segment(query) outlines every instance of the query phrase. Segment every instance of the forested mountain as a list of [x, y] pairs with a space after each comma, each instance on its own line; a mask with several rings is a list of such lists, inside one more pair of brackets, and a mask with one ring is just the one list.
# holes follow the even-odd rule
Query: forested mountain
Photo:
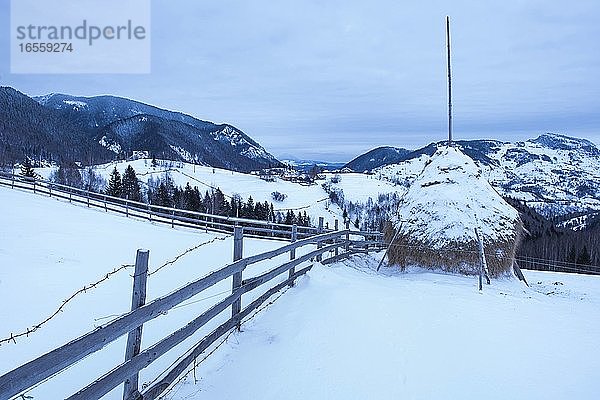
[[519, 264], [525, 268], [547, 270], [561, 270], [567, 272], [573, 272], [577, 270], [600, 273], [600, 269], [596, 266], [600, 266], [600, 224], [597, 220], [582, 229], [575, 231], [571, 229], [557, 227], [555, 222], [546, 218], [519, 200], [507, 198], [506, 200], [518, 211], [524, 224], [525, 232], [518, 254]]
[[95, 164], [128, 157], [137, 151], [146, 152], [151, 156], [178, 161], [184, 161], [241, 171], [249, 171], [274, 166], [281, 166], [280, 162], [256, 142], [234, 126], [203, 121], [181, 113], [169, 111], [131, 100], [112, 96], [77, 97], [60, 94], [53, 94], [33, 99], [9, 87], [1, 87], [0, 92], [0, 164], [10, 164], [22, 161], [26, 156], [35, 161], [67, 163]]
[[397, 163], [406, 160], [411, 151], [406, 149], [389, 146], [382, 146], [369, 151], [355, 158], [344, 166], [345, 167], [357, 172], [362, 172], [374, 169], [386, 165]]
[[11, 88], [4, 87], [0, 89], [0, 164], [5, 165], [23, 161], [27, 155], [35, 161], [45, 160], [50, 161], [98, 161], [112, 159], [115, 155], [85, 134], [87, 130], [83, 121], [73, 114], [72, 110], [57, 110], [42, 106], [36, 101]]

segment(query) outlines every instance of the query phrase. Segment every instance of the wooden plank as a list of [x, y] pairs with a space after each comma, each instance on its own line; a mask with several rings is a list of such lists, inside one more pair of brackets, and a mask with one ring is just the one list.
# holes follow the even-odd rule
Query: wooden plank
[[[148, 268], [149, 250], [138, 250], [136, 257], [131, 310], [136, 310], [145, 304]], [[127, 342], [125, 356], [125, 361], [131, 360], [135, 356], [140, 353], [143, 325], [140, 325], [133, 330], [129, 332]], [[125, 380], [124, 385], [123, 399], [139, 394], [138, 381], [139, 383], [139, 374], [135, 373]]]
[[299, 248], [309, 244], [314, 244], [320, 241], [324, 241], [334, 239], [343, 235], [347, 232], [345, 231], [341, 231], [337, 232], [333, 232], [320, 235], [300, 240], [274, 250], [269, 251], [256, 255], [245, 258], [247, 265], [250, 265], [262, 261], [273, 258], [277, 256], [285, 253], [293, 249]]
[[[362, 253], [366, 253], [364, 250], [360, 249], [351, 249], [347, 252], [342, 253], [335, 256], [334, 254], [334, 256], [322, 261], [322, 265], [323, 263], [324, 265], [333, 263], [349, 257], [350, 256], [354, 254]], [[338, 245], [342, 247], [342, 244]]]
[[[338, 219], [335, 219], [334, 224], [334, 231], [338, 231], [339, 229], [339, 223]], [[334, 256], [338, 256], [339, 254], [339, 247], [336, 247], [335, 250]]]
[[[295, 223], [292, 227], [291, 236], [291, 243], [295, 243], [297, 240], [297, 226]], [[290, 260], [294, 260], [296, 257], [296, 249], [294, 248], [290, 250]], [[293, 267], [289, 269], [289, 273], [288, 278], [290, 278], [294, 275], [295, 271], [295, 267]], [[293, 280], [290, 284], [290, 287], [294, 285], [294, 284]]]
[[341, 244], [333, 244], [313, 251], [281, 265], [260, 275], [244, 281], [244, 286], [249, 285], [253, 285], [256, 287], [261, 285], [281, 274], [287, 271], [291, 268], [315, 257], [319, 254], [321, 254], [327, 251], [331, 250], [340, 245]]
[[[233, 262], [237, 261], [241, 259], [243, 255], [243, 227], [237, 225], [234, 229], [233, 258]], [[242, 285], [242, 269], [233, 275], [232, 284], [232, 294]], [[232, 305], [232, 318], [237, 318], [239, 313], [241, 309], [241, 295]], [[238, 331], [240, 326], [238, 321]]]
[[522, 281], [529, 287], [528, 283], [521, 270], [516, 260], [513, 263], [513, 270], [518, 278], [518, 279]]
[[158, 317], [175, 306], [219, 282], [231, 276], [245, 267], [246, 261], [242, 259], [227, 266], [172, 292], [120, 317], [115, 320], [92, 331], [19, 367], [0, 376], [0, 398], [9, 398], [16, 395], [87, 356], [99, 350], [141, 324]]
[[479, 252], [480, 260], [479, 283], [479, 290], [482, 290], [482, 275], [484, 275], [486, 279], [487, 284], [490, 284], [489, 272], [487, 266], [484, 250], [483, 237], [479, 235], [478, 229], [475, 227], [475, 233], [478, 243]]
[[[318, 232], [321, 233], [323, 232], [323, 227], [324, 217], [319, 217]], [[323, 254], [319, 253], [316, 258], [317, 262], [321, 262], [322, 260], [322, 255]], [[323, 242], [322, 241], [318, 241], [317, 244], [317, 249], [319, 249], [323, 246]]]
[[73, 395], [67, 398], [67, 400], [78, 400], [97, 399], [101, 397], [123, 382], [129, 376], [133, 373], [136, 373], [149, 365], [161, 356], [188, 338], [208, 322], [227, 308], [242, 295], [244, 289], [239, 287], [236, 291], [203, 313], [195, 319], [183, 327], [179, 329], [142, 352], [114, 369], [86, 387]]
[[[232, 318], [221, 325], [208, 335], [201, 341], [177, 364], [159, 381], [143, 393], [143, 400], [153, 400], [160, 396], [168, 387], [172, 385], [181, 373], [185, 371], [190, 364], [212, 344], [222, 336], [236, 326], [237, 321]], [[270, 289], [243, 309], [240, 314], [242, 319], [259, 307], [274, 294], [299, 277], [309, 271], [312, 267], [312, 265], [304, 268], [298, 271], [291, 277]]]
[[345, 242], [345, 251], [347, 252], [349, 251], [350, 241], [350, 237], [349, 233], [350, 231], [349, 226], [350, 224], [349, 219], [348, 219], [345, 224], [345, 231], [346, 235]]

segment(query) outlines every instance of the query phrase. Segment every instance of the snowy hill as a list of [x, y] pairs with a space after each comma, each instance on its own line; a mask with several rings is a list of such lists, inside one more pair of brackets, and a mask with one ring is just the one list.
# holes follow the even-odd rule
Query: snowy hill
[[367, 171], [386, 165], [397, 163], [406, 160], [411, 151], [406, 149], [387, 146], [379, 147], [357, 157], [345, 165], [344, 168], [348, 168], [354, 171], [361, 172]]
[[[317, 180], [315, 184], [309, 186], [277, 178], [272, 182], [260, 179], [259, 175], [243, 173], [217, 168], [194, 165], [182, 162], [174, 162], [159, 160], [159, 166], [153, 167], [150, 159], [137, 159], [139, 160], [115, 162], [96, 166], [95, 171], [107, 180], [114, 167], [122, 174], [128, 165], [132, 166], [136, 172], [139, 180], [146, 183], [149, 178], [158, 178], [168, 172], [176, 185], [184, 186], [189, 182], [192, 187], [197, 185], [201, 192], [218, 188], [229, 198], [235, 195], [239, 195], [245, 200], [251, 195], [255, 202], [272, 202], [276, 211], [306, 211], [315, 225], [319, 217], [323, 217], [326, 225], [333, 229], [335, 219], [338, 219], [341, 228], [343, 211], [337, 204], [331, 202], [328, 194], [324, 189], [322, 184], [330, 181], [333, 174], [324, 174], [325, 179]], [[343, 190], [347, 200], [366, 202], [370, 196], [375, 196], [379, 193], [390, 193], [397, 189], [392, 183], [380, 180], [368, 175], [354, 173], [342, 174], [340, 181], [332, 186]], [[36, 173], [45, 178], [49, 178], [54, 168], [36, 168]], [[274, 201], [272, 192], [279, 192], [287, 196], [281, 201]]]

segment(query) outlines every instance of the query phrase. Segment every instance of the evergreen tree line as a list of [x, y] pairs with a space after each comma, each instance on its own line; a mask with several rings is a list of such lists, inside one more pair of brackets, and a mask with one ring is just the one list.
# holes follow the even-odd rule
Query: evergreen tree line
[[238, 195], [228, 198], [219, 188], [207, 190], [202, 193], [197, 186], [192, 187], [189, 182], [183, 187], [175, 185], [171, 175], [167, 173], [156, 178], [150, 177], [145, 192], [141, 188], [134, 169], [129, 164], [122, 177], [117, 170], [113, 169], [106, 187], [105, 193], [111, 196], [125, 198], [136, 201], [145, 201], [149, 204], [217, 215], [261, 220], [292, 225], [310, 226], [310, 218], [305, 211], [296, 213], [290, 210], [285, 213], [274, 210], [273, 204], [266, 201], [262, 202], [255, 202], [251, 196], [245, 201]]
[[526, 232], [522, 240], [517, 257], [525, 261], [519, 261], [519, 265], [524, 268], [540, 270], [554, 270], [568, 272], [576, 272], [572, 270], [600, 272], [600, 222], [593, 222], [583, 229], [575, 231], [567, 228], [558, 228], [553, 221], [559, 217], [552, 217], [546, 218], [519, 200], [507, 198], [508, 203], [519, 212]]
[[[51, 174], [49, 180], [52, 182], [63, 185], [98, 193], [102, 192], [106, 184], [105, 180], [100, 175], [96, 173], [93, 167], [89, 166], [82, 170], [72, 165], [60, 165], [57, 170]], [[22, 172], [22, 174], [27, 175]]]
[[348, 218], [355, 227], [361, 230], [368, 231], [375, 231], [382, 232], [394, 213], [398, 208], [400, 201], [400, 196], [395, 192], [393, 193], [379, 194], [375, 201], [370, 196], [365, 203], [348, 201], [344, 207], [344, 219]]
[[296, 213], [290, 209], [285, 213], [274, 210], [273, 203], [265, 202], [257, 202], [250, 196], [244, 201], [239, 195], [227, 196], [218, 188], [207, 190], [202, 193], [197, 186], [192, 187], [189, 182], [183, 187], [175, 185], [170, 175], [166, 174], [161, 177], [148, 179], [147, 198], [150, 204], [224, 216], [261, 220], [292, 225], [296, 224], [300, 226], [310, 226], [310, 218], [305, 211]]

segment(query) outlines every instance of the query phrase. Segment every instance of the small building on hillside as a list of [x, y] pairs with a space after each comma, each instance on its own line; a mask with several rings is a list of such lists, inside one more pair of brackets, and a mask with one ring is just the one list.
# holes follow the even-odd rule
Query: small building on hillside
[[479, 167], [456, 147], [444, 147], [437, 150], [402, 198], [398, 209], [385, 233], [386, 240], [390, 245], [388, 256], [390, 263], [406, 267], [412, 265], [470, 275], [479, 273], [480, 261], [476, 228], [483, 241], [489, 274], [494, 277], [512, 273], [513, 262], [522, 234], [523, 226], [517, 211], [506, 202], [482, 175]]

